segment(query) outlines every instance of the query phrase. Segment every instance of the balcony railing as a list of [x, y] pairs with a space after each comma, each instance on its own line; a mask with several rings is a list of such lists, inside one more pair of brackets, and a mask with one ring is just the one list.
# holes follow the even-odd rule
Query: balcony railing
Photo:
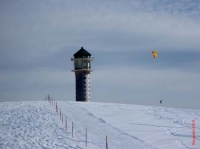
[[83, 69], [76, 69], [72, 70], [72, 72], [83, 71], [88, 71], [92, 72], [93, 70], [85, 68], [81, 68]]
[[76, 59], [82, 59], [85, 60], [83, 59], [93, 61], [95, 59], [92, 57], [89, 58], [85, 57], [83, 58], [71, 58], [71, 61], [74, 61]]

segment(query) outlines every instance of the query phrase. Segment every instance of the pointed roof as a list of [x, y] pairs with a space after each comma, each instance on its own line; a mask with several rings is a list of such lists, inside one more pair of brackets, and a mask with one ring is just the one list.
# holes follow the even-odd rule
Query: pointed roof
[[74, 54], [75, 59], [76, 58], [86, 56], [91, 56], [91, 54], [82, 47], [81, 48], [81, 49]]

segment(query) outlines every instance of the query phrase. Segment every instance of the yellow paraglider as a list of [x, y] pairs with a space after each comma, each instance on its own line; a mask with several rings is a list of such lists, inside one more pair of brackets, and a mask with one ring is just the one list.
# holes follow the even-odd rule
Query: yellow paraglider
[[153, 50], [152, 53], [154, 58], [157, 58], [158, 56], [158, 54], [156, 50]]

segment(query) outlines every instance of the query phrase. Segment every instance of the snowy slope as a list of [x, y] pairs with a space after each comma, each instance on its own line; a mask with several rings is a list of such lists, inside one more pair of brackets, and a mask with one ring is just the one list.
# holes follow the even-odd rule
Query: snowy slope
[[[87, 103], [67, 102], [61, 101], [57, 102], [59, 111], [57, 116], [55, 106], [51, 105], [46, 101], [33, 101], [31, 102], [4, 102], [0, 103], [0, 149], [69, 149], [78, 149], [82, 148], [86, 149], [106, 149], [106, 135], [108, 138], [108, 148], [111, 149], [174, 149], [200, 149], [200, 110], [180, 109], [133, 105], [100, 103]], [[192, 120], [195, 120], [195, 132], [196, 134], [195, 145], [192, 145]], [[87, 148], [85, 142], [85, 130], [87, 127]], [[60, 118], [60, 108], [63, 115], [63, 124]], [[65, 118], [67, 118], [67, 131], [65, 127]], [[72, 121], [74, 125], [73, 136], [72, 138]]]

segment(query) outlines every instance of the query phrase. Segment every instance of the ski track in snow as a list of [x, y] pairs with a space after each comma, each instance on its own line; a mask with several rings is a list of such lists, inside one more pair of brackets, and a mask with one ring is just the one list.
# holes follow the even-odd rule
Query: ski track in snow
[[[88, 132], [88, 136], [96, 136], [94, 137], [89, 137], [89, 142], [93, 144], [97, 144], [101, 148], [105, 148], [105, 138], [107, 134], [109, 141], [110, 144], [112, 144], [111, 148], [116, 149], [127, 149], [131, 146], [135, 148], [142, 149], [151, 149], [152, 147], [141, 140], [135, 137], [128, 134], [122, 132], [117, 129], [106, 123], [103, 119], [95, 117], [92, 113], [88, 112], [85, 108], [80, 108], [82, 107], [77, 108], [77, 104], [76, 106], [72, 104], [69, 103], [67, 107], [66, 104], [61, 104], [62, 109], [66, 115], [67, 116], [72, 120], [75, 122], [75, 127], [77, 132], [82, 135], [83, 137], [85, 132], [83, 131], [87, 126]], [[72, 110], [75, 109], [77, 110]]]
[[49, 108], [49, 104], [46, 102], [40, 102], [16, 102], [12, 104], [8, 102], [4, 103], [0, 103], [0, 149], [51, 149], [56, 148], [63, 149], [70, 148], [78, 149], [78, 146], [73, 143], [68, 143], [68, 137], [71, 139], [70, 135], [61, 127], [60, 128], [58, 124], [53, 117], [57, 116], [55, 112], [50, 112]]
[[[200, 137], [200, 110], [180, 109], [176, 109], [160, 107], [116, 104], [96, 103], [82, 103], [58, 101], [58, 116], [53, 107], [46, 101], [32, 101], [26, 102], [22, 102], [4, 102], [0, 103], [0, 149], [79, 149], [106, 149], [106, 134], [108, 137], [108, 148], [111, 149], [186, 149], [200, 149], [199, 145]], [[191, 120], [196, 120], [196, 146], [191, 146], [192, 138], [192, 125]], [[65, 119], [67, 117], [68, 125], [66, 132], [65, 127], [60, 120], [59, 116], [60, 108]], [[88, 131], [88, 147], [85, 147], [85, 130], [86, 126]], [[74, 124], [74, 135], [72, 138], [72, 121]]]
[[[136, 137], [136, 132], [142, 132], [145, 137], [137, 137], [152, 146], [152, 148], [168, 149], [168, 148], [173, 149], [181, 148], [182, 149], [190, 148], [188, 149], [196, 149], [196, 147], [200, 149], [199, 145], [200, 135], [199, 136], [200, 128], [199, 122], [200, 118], [200, 110], [183, 109], [179, 109], [171, 108], [144, 106], [130, 105], [117, 104], [113, 105], [108, 103], [108, 104], [105, 103], [101, 104], [97, 103], [96, 105], [92, 102], [91, 107], [86, 104], [80, 104], [79, 102], [80, 107], [83, 107], [92, 111], [93, 114], [101, 120], [103, 117], [104, 122], [109, 124], [109, 125], [114, 127], [123, 133], [132, 136]], [[196, 129], [196, 146], [192, 146], [192, 120], [196, 121], [195, 131]], [[124, 121], [119, 119], [119, 122], [116, 122], [116, 118], [127, 117], [130, 119]], [[148, 117], [144, 119], [144, 115], [141, 117], [134, 116], [139, 114], [143, 113]], [[130, 113], [137, 113], [132, 117], [135, 117], [133, 123], [131, 119]], [[132, 128], [128, 130], [124, 130], [123, 127]], [[108, 110], [108, 115], [106, 112], [109, 106], [112, 110]], [[115, 121], [111, 120], [110, 121], [110, 117], [114, 117]], [[133, 128], [140, 126], [137, 130]], [[163, 141], [165, 143], [159, 143]], [[72, 104], [77, 104], [76, 102]], [[149, 127], [150, 129], [145, 128]], [[120, 127], [117, 126], [120, 125]], [[147, 134], [144, 133], [147, 132]], [[151, 133], [148, 132], [153, 132]]]

